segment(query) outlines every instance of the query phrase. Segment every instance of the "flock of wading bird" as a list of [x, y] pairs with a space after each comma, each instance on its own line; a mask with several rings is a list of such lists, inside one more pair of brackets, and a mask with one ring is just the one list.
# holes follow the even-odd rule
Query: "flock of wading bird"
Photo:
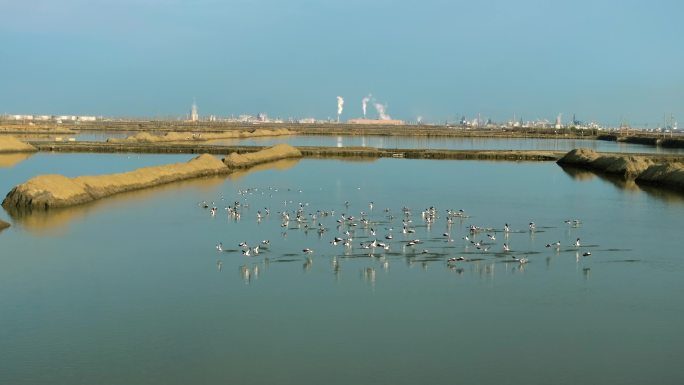
[[[279, 240], [275, 241], [258, 236], [265, 233], [278, 234], [272, 228], [269, 232], [259, 226], [255, 232], [246, 230], [252, 239], [239, 239], [224, 243], [223, 239], [216, 243], [215, 249], [222, 256], [253, 258], [260, 257], [263, 266], [273, 262], [304, 261], [304, 270], [309, 270], [313, 264], [314, 256], [331, 257], [331, 266], [336, 276], [340, 273], [342, 258], [370, 258], [378, 261], [383, 269], [388, 269], [392, 257], [405, 258], [408, 264], [421, 263], [424, 268], [430, 262], [442, 261], [450, 269], [462, 274], [464, 264], [492, 259], [496, 262], [516, 265], [521, 271], [530, 260], [529, 255], [543, 253], [535, 250], [516, 250], [512, 245], [516, 236], [526, 235], [533, 237], [551, 227], [538, 227], [533, 221], [518, 229], [514, 229], [507, 223], [498, 228], [471, 224], [472, 217], [462, 209], [449, 209], [439, 210], [433, 206], [417, 210], [405, 206], [400, 209], [380, 208], [372, 201], [366, 204], [364, 210], [353, 212], [349, 201], [339, 204], [337, 209], [314, 209], [307, 203], [290, 200], [279, 201], [275, 210], [267, 206], [253, 207], [251, 196], [267, 196], [271, 198], [280, 191], [277, 187], [251, 188], [238, 190], [238, 199], [229, 204], [224, 196], [217, 201], [199, 203], [200, 208], [206, 210], [212, 218], [225, 218], [234, 223], [253, 221], [260, 226], [264, 224], [277, 224], [281, 227]], [[583, 245], [578, 236], [574, 241], [563, 243], [558, 240], [544, 244], [546, 251], [556, 254], [572, 252], [577, 261], [582, 257], [589, 257], [595, 245]], [[279, 246], [288, 244], [288, 233], [299, 232], [307, 236], [300, 251], [293, 253], [290, 247], [279, 250]], [[240, 274], [248, 282], [259, 275], [259, 264], [248, 265], [240, 265]], [[565, 219], [563, 225], [569, 229], [580, 229], [583, 223], [577, 219]], [[375, 267], [362, 268], [362, 277], [375, 281]], [[437, 235], [433, 231], [435, 226], [444, 226], [445, 231]], [[216, 263], [218, 271], [222, 271], [223, 261], [220, 256]], [[312, 233], [317, 234], [315, 241], [311, 241], [308, 237]], [[583, 268], [585, 275], [590, 268]]]

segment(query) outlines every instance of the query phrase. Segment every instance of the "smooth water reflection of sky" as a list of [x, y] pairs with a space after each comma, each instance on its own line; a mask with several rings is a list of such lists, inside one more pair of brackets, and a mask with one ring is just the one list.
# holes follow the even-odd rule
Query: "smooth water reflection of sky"
[[[374, 136], [293, 135], [287, 136], [238, 139], [214, 140], [206, 144], [228, 145], [269, 146], [281, 143], [287, 143], [294, 146], [363, 147], [392, 148], [416, 148], [470, 150], [544, 150], [569, 151], [575, 148], [590, 148], [597, 151], [612, 152], [674, 153], [682, 153], [684, 150], [676, 148], [667, 148], [635, 144], [587, 139], [566, 139], [561, 137], [552, 139], [524, 138], [486, 138], [470, 137], [458, 138]], [[105, 141], [109, 138], [124, 138], [136, 132], [83, 132], [73, 136], [77, 141]], [[54, 136], [42, 138], [48, 140], [54, 139]]]
[[[0, 382], [19, 384], [49, 381], [75, 383], [320, 383], [321, 377], [332, 383], [417, 383], [453, 383], [455, 372], [461, 381], [479, 383], [676, 383], [682, 380], [677, 359], [683, 352], [679, 322], [684, 310], [676, 294], [682, 292], [684, 268], [673, 231], [680, 226], [684, 205], [680, 195], [647, 191], [574, 170], [564, 170], [553, 163], [450, 161], [389, 159], [361, 162], [306, 159], [229, 177], [211, 178], [126, 194], [64, 212], [57, 221], [12, 217], [13, 227], [0, 233], [0, 301], [3, 342], [0, 358]], [[91, 173], [99, 167], [110, 172], [184, 159], [180, 156], [141, 155], [132, 159], [119, 155], [38, 154], [2, 172], [1, 189], [48, 167], [55, 172]], [[336, 221], [342, 212], [359, 218], [364, 210], [373, 225], [353, 227], [354, 247], [350, 253], [329, 243], [334, 236], [345, 236]], [[293, 222], [282, 228], [279, 211], [294, 211], [301, 203], [307, 218], [318, 210], [335, 210], [336, 215], [310, 220], [311, 229]], [[371, 226], [381, 238], [393, 227], [392, 250], [370, 258], [357, 244], [372, 241]], [[241, 256], [239, 242], [254, 244], [269, 238], [271, 245], [256, 257]], [[414, 235], [401, 234], [401, 208], [412, 207]], [[486, 233], [496, 234], [488, 252], [475, 249], [463, 236], [487, 240]], [[223, 208], [238, 200], [243, 204], [241, 220], [230, 219]], [[446, 226], [445, 209], [464, 209], [468, 216]], [[439, 217], [430, 228], [422, 221], [420, 211], [435, 206]], [[502, 252], [503, 241], [511, 245], [513, 255], [530, 258], [523, 266]], [[592, 256], [583, 258], [571, 245], [578, 236]], [[215, 218], [198, 203], [215, 202], [219, 209]], [[493, 229], [474, 236], [467, 231], [470, 224]], [[413, 251], [403, 245], [414, 237], [424, 241]], [[463, 256], [471, 261], [447, 265], [447, 257]], [[272, 212], [259, 223], [255, 214], [267, 206]], [[559, 239], [563, 246], [557, 251], [544, 246]], [[582, 219], [579, 227], [567, 226], [564, 219]], [[514, 231], [506, 237], [501, 230], [506, 222]], [[229, 252], [218, 253], [215, 246], [220, 240]], [[329, 230], [319, 237], [316, 221]], [[300, 251], [306, 246], [316, 250], [308, 257]], [[385, 207], [398, 217], [390, 222]], [[530, 220], [537, 224], [534, 233], [528, 230]]]

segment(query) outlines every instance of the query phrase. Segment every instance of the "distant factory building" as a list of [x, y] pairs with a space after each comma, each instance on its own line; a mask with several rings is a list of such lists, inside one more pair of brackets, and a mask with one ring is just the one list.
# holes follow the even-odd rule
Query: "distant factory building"
[[8, 118], [10, 120], [33, 120], [33, 115], [9, 115]]
[[348, 124], [371, 125], [401, 125], [405, 124], [403, 120], [389, 119], [384, 120], [380, 119], [366, 119], [360, 118], [362, 119], [351, 119], [347, 121]]
[[50, 121], [55, 121], [59, 122], [64, 121], [92, 122], [97, 120], [98, 118], [94, 116], [90, 116], [56, 115], [8, 115], [5, 119], [12, 120], [37, 121], [45, 122]]

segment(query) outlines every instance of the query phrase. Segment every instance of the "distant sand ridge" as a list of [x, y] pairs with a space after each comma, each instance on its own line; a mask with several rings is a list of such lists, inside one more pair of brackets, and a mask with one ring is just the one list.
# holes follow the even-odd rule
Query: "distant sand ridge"
[[294, 134], [289, 129], [257, 129], [252, 131], [228, 131], [219, 133], [189, 132], [169, 132], [163, 135], [155, 135], [145, 132], [130, 136], [124, 139], [108, 138], [107, 143], [149, 143], [172, 142], [201, 141], [205, 141], [223, 139], [236, 139], [256, 137], [281, 136]]
[[[135, 190], [187, 179], [211, 175], [228, 174], [232, 171], [232, 167], [211, 155], [203, 154], [187, 162], [168, 165], [142, 168], [129, 172], [109, 175], [95, 176], [85, 176], [70, 178], [60, 175], [44, 175], [35, 177], [26, 182], [15, 187], [8, 193], [1, 205], [7, 209], [44, 209], [70, 206], [84, 203], [99, 199], [122, 192]], [[240, 163], [241, 168], [273, 160], [296, 157], [301, 157], [301, 152], [286, 143], [251, 154], [249, 159]]]
[[29, 144], [22, 142], [14, 137], [12, 136], [0, 136], [0, 153], [5, 153], [28, 152], [36, 152], [37, 150], [35, 147]]

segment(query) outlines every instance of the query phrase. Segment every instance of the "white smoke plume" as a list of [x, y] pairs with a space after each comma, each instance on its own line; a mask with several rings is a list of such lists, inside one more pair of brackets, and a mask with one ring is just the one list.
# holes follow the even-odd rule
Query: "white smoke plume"
[[362, 99], [362, 103], [363, 117], [366, 118], [367, 109], [367, 105], [368, 103], [371, 99], [372, 95], [370, 94]]
[[385, 113], [385, 106], [379, 103], [375, 102], [374, 105], [378, 113], [380, 121], [381, 120], [390, 120], [391, 118], [390, 116]]
[[338, 121], [340, 116], [341, 115], [343, 110], [344, 100], [341, 96], [337, 96], [337, 104], [338, 110], [337, 108]]

